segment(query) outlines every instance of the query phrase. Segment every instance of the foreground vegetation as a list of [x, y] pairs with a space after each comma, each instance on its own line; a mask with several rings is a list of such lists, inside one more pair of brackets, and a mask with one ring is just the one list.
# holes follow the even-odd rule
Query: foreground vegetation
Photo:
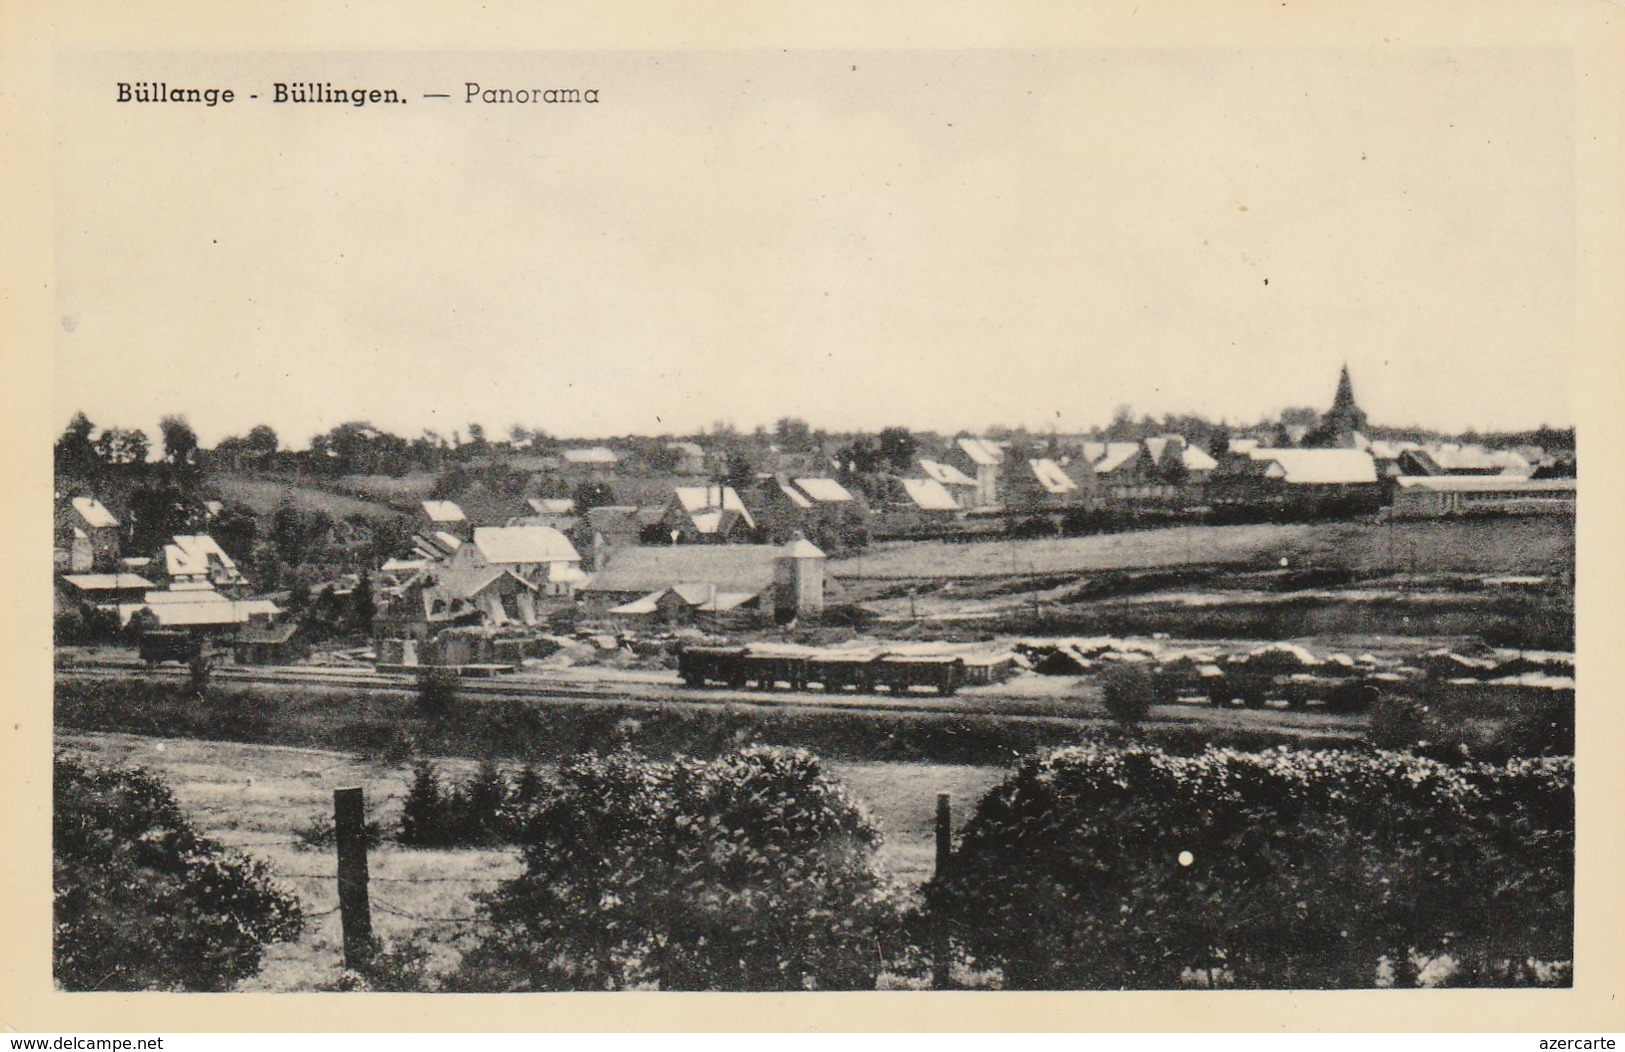
[[[696, 989], [863, 989], [926, 985], [934, 956], [963, 984], [1023, 989], [1302, 988], [1438, 985], [1567, 985], [1572, 954], [1574, 801], [1571, 759], [1450, 765], [1404, 753], [1288, 750], [1249, 753], [1220, 749], [1182, 757], [1136, 742], [1093, 741], [1029, 758], [985, 794], [943, 869], [918, 897], [883, 864], [881, 826], [829, 768], [807, 751], [745, 748], [713, 758], [649, 760], [625, 748], [506, 779], [497, 798], [522, 866], [478, 864], [462, 876], [421, 876], [434, 896], [454, 887], [464, 906], [399, 907], [417, 889], [409, 856], [457, 854], [380, 848], [381, 921], [418, 916], [438, 922], [433, 937], [411, 925], [389, 931], [364, 969], [315, 984], [337, 989], [506, 990]], [[211, 912], [182, 908], [138, 916], [125, 907], [120, 935], [160, 963], [180, 944], [225, 987], [258, 960], [259, 944], [287, 935], [272, 928], [210, 924]], [[116, 796], [99, 821], [123, 831], [151, 798], [175, 802], [150, 776], [119, 774], [144, 791]], [[59, 839], [58, 894], [84, 878], [79, 844]], [[410, 794], [388, 824], [403, 840], [414, 822]], [[489, 775], [471, 769], [459, 808]], [[259, 863], [244, 863], [237, 872], [265, 876]], [[297, 918], [297, 908], [283, 900], [277, 915]], [[234, 906], [269, 901], [238, 893]], [[236, 940], [228, 954], [208, 944]]]
[[305, 920], [296, 898], [274, 880], [264, 863], [233, 852], [197, 833], [165, 783], [142, 770], [87, 766], [60, 755], [55, 761], [53, 827], [55, 906], [53, 936], [54, 975], [67, 990], [225, 990], [258, 971], [266, 944], [297, 938]]

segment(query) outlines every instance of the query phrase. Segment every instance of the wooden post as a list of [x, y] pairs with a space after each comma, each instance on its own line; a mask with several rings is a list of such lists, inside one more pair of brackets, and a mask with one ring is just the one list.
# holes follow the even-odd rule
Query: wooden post
[[368, 865], [363, 790], [359, 787], [334, 789], [334, 811], [337, 848], [337, 867], [339, 907], [341, 914], [344, 962], [347, 969], [360, 968], [370, 954], [372, 938], [368, 884]]
[[[950, 978], [949, 943], [947, 925], [938, 906], [932, 918], [932, 989], [948, 990]], [[951, 801], [949, 793], [939, 793], [937, 797], [935, 831], [936, 840], [935, 881], [939, 882], [946, 877], [950, 863], [951, 833]]]

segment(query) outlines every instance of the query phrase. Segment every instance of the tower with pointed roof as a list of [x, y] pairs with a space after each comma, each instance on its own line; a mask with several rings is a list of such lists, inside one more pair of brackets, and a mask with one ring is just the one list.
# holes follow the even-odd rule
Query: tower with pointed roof
[[1342, 367], [1332, 405], [1311, 437], [1310, 445], [1351, 448], [1355, 445], [1354, 434], [1363, 431], [1367, 425], [1366, 413], [1356, 404], [1348, 367], [1345, 362]]

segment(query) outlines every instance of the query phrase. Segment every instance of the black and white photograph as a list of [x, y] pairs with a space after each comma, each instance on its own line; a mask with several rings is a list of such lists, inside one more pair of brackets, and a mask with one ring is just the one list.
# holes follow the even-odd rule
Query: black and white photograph
[[[1596, 367], [1599, 253], [1616, 251], [1619, 143], [1596, 145], [1578, 26], [1620, 39], [1594, 5], [1553, 5], [1573, 24], [1527, 43], [1488, 26], [1407, 34], [1377, 18], [1294, 42], [1268, 27], [1307, 14], [1248, 6], [1259, 32], [1040, 39], [1036, 17], [986, 36], [686, 37], [550, 47], [535, 24], [506, 44], [160, 46], [57, 46], [49, 80], [49, 269], [29, 460], [51, 452], [50, 691], [34, 705], [33, 798], [50, 830], [49, 954], [29, 980], [64, 1000], [197, 993], [325, 996], [325, 1012], [387, 992], [428, 1013], [472, 993], [498, 1013], [523, 994], [766, 993], [804, 1013], [835, 991], [914, 1013], [921, 993], [1198, 994], [1218, 1012], [1256, 992], [1361, 992], [1422, 1028], [1429, 990], [1568, 1000], [1619, 979], [1618, 960], [1579, 949], [1599, 887], [1576, 855], [1617, 850], [1617, 805], [1575, 794], [1615, 786], [1617, 636], [1576, 601], [1619, 584], [1576, 544], [1614, 531], [1616, 366]], [[1143, 1016], [1116, 1029], [1203, 1025]]]

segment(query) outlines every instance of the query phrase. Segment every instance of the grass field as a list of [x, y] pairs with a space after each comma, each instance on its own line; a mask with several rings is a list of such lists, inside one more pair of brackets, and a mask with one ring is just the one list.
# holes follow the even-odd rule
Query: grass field
[[1394, 573], [1465, 574], [1555, 574], [1573, 566], [1574, 520], [1554, 518], [1506, 518], [1479, 520], [1187, 526], [1067, 538], [985, 541], [958, 544], [942, 542], [888, 542], [858, 556], [830, 559], [829, 573], [846, 580], [994, 579], [1119, 570], [1147, 570], [1184, 567], [1268, 567], [1285, 557], [1295, 567], [1347, 570], [1362, 578]]
[[[460, 920], [474, 914], [475, 894], [521, 872], [516, 849], [425, 850], [400, 848], [387, 840], [388, 832], [397, 826], [410, 772], [405, 766], [363, 761], [332, 751], [116, 734], [61, 734], [57, 746], [91, 761], [144, 766], [162, 776], [201, 832], [272, 864], [280, 879], [297, 892], [309, 917], [305, 934], [295, 943], [271, 947], [261, 973], [238, 987], [245, 991], [311, 990], [334, 981], [340, 974], [341, 934], [337, 906], [334, 852], [297, 847], [295, 830], [331, 813], [333, 788], [359, 785], [365, 790], [369, 818], [385, 826], [386, 841], [368, 854], [374, 930], [388, 941], [418, 935], [434, 948], [433, 964], [446, 967], [455, 960], [455, 936]], [[929, 879], [934, 863], [934, 818], [936, 793], [952, 793], [956, 827], [968, 818], [977, 800], [1003, 776], [1000, 768], [896, 763], [831, 763], [828, 768], [870, 812], [886, 834], [879, 861], [894, 877], [911, 886]], [[440, 770], [460, 777], [473, 766], [469, 760], [437, 760]]]
[[377, 519], [396, 517], [401, 513], [387, 504], [372, 500], [366, 500], [307, 485], [257, 478], [231, 473], [211, 474], [210, 481], [225, 501], [244, 504], [260, 516], [271, 515], [284, 500], [291, 500], [294, 506], [303, 511], [323, 511], [337, 520], [356, 515]]

